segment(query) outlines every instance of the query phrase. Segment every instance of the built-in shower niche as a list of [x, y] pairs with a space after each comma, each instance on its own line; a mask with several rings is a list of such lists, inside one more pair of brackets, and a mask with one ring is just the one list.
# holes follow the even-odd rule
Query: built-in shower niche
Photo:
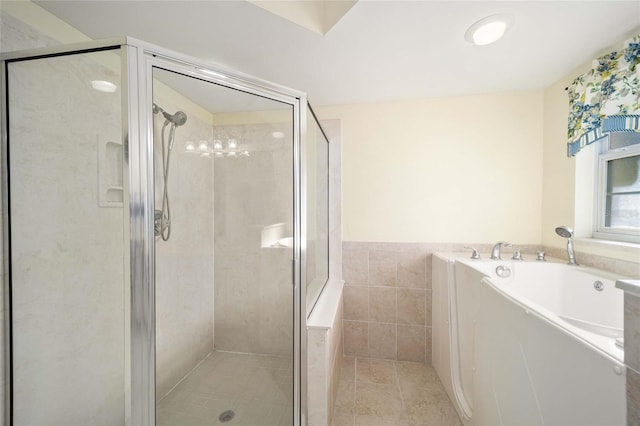
[[261, 233], [261, 248], [293, 248], [293, 236], [292, 229], [285, 223], [277, 223], [263, 227]]
[[98, 205], [101, 207], [122, 207], [124, 190], [123, 185], [123, 147], [122, 143], [109, 140], [104, 140], [102, 136], [97, 135], [98, 157]]

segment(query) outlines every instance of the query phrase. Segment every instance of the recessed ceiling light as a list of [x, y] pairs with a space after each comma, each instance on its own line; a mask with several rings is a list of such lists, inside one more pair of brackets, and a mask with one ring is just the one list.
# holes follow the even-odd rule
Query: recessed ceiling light
[[488, 16], [474, 23], [465, 33], [465, 40], [476, 45], [487, 45], [495, 42], [501, 38], [509, 28], [513, 21], [513, 16], [508, 14], [496, 14], [494, 15]]
[[91, 80], [91, 85], [95, 90], [108, 93], [113, 93], [117, 90], [117, 86], [113, 83], [108, 81], [102, 80], [93, 80], [92, 82]]

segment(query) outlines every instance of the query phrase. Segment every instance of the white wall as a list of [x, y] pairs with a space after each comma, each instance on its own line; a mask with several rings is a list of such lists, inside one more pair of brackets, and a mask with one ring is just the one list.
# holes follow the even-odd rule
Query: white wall
[[504, 239], [518, 243], [539, 243], [541, 232], [543, 91], [513, 93], [325, 107], [315, 109], [321, 119], [341, 118], [343, 139], [343, 239], [351, 241], [443, 242], [490, 242]]

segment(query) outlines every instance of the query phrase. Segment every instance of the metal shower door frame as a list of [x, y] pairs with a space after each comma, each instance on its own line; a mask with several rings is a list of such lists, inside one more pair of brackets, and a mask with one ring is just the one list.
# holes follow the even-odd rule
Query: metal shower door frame
[[[153, 144], [152, 69], [157, 67], [291, 105], [293, 109], [294, 138], [293, 143], [293, 201], [294, 245], [292, 267], [294, 384], [294, 425], [306, 425], [306, 324], [303, 318], [305, 312], [306, 286], [303, 279], [306, 275], [306, 183], [304, 138], [306, 133], [307, 99], [304, 93], [213, 64], [208, 63], [128, 37], [103, 40], [0, 54], [0, 98], [4, 109], [1, 117], [3, 214], [4, 288], [5, 302], [10, 294], [10, 256], [8, 186], [8, 112], [6, 64], [13, 61], [78, 54], [110, 49], [120, 49], [122, 82], [121, 95], [122, 108], [123, 172], [124, 200], [124, 246], [125, 284], [130, 290], [130, 304], [124, 318], [131, 325], [125, 332], [125, 347], [129, 344], [129, 353], [125, 358], [125, 421], [127, 425], [144, 426], [155, 426], [155, 266]], [[3, 321], [5, 336], [5, 365], [3, 369], [5, 379], [4, 424], [12, 425], [11, 344], [10, 304], [6, 307]]]
[[306, 299], [306, 288], [301, 277], [306, 277], [306, 237], [306, 200], [303, 141], [306, 125], [307, 99], [303, 93], [213, 64], [205, 63], [181, 54], [130, 38], [126, 38], [129, 91], [129, 124], [129, 141], [130, 153], [129, 176], [132, 188], [140, 188], [140, 193], [130, 192], [132, 308], [132, 370], [132, 425], [155, 425], [155, 247], [154, 226], [153, 115], [151, 108], [153, 101], [153, 68], [155, 67], [287, 104], [293, 107], [293, 205], [294, 247], [292, 263], [293, 328], [294, 408], [294, 425], [306, 425], [306, 331], [302, 320], [303, 303]]

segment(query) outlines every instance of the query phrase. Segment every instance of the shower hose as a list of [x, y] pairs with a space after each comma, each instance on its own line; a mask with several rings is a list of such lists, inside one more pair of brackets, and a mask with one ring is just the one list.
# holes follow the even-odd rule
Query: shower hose
[[[168, 190], [169, 175], [170, 157], [174, 142], [175, 132], [175, 124], [167, 119], [162, 128], [162, 149], [163, 183], [163, 191], [161, 212], [160, 225], [160, 235], [163, 241], [168, 241], [171, 233], [171, 223], [170, 204]], [[168, 147], [165, 140], [166, 128], [170, 125], [168, 143]]]

